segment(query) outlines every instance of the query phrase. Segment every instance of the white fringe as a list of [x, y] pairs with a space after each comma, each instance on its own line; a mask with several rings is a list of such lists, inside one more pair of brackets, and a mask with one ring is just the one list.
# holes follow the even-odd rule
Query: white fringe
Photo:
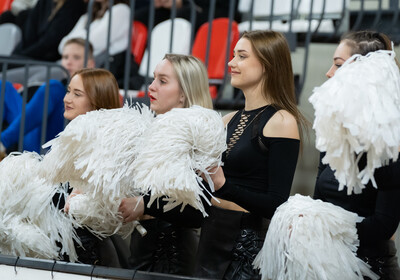
[[[0, 250], [2, 254], [18, 256], [51, 259], [59, 259], [60, 254], [68, 254], [72, 262], [76, 261], [77, 257], [73, 242], [73, 238], [79, 242], [74, 229], [75, 222], [69, 217], [55, 207], [52, 201], [53, 196], [57, 193], [63, 193], [63, 189], [60, 188], [60, 184], [50, 184], [43, 179], [37, 176], [38, 172], [41, 167], [41, 158], [37, 153], [25, 153], [22, 154], [16, 153], [11, 154], [0, 163]], [[55, 243], [60, 243], [62, 248], [59, 248]]]
[[[207, 216], [201, 201], [201, 196], [209, 203], [203, 192], [204, 187], [200, 176], [202, 172], [206, 177], [210, 174], [207, 169], [221, 165], [221, 155], [226, 148], [226, 133], [221, 115], [212, 110], [197, 106], [193, 106], [189, 108], [177, 108], [157, 116], [155, 121], [142, 137], [137, 158], [133, 163], [135, 188], [145, 194], [151, 192], [150, 206], [158, 198], [165, 196], [168, 202], [164, 208], [164, 212], [181, 205], [181, 211], [188, 204], [201, 211], [203, 215]], [[213, 190], [213, 183], [209, 179], [211, 189]]]
[[380, 278], [370, 270], [368, 265], [358, 258], [355, 253], [359, 244], [355, 224], [363, 219], [356, 214], [345, 210], [330, 203], [327, 203], [297, 194], [278, 207], [271, 221], [262, 250], [258, 254], [253, 264], [255, 268], [259, 268], [263, 280], [271, 279], [278, 280], [306, 279], [325, 280], [339, 279], [344, 280], [363, 279], [363, 275], [369, 277], [373, 280]]
[[154, 122], [154, 114], [145, 106], [141, 107], [137, 106], [131, 107], [126, 106], [119, 109], [92, 111], [77, 117], [54, 139], [47, 143], [45, 147], [51, 146], [51, 150], [44, 156], [41, 176], [48, 178], [52, 183], [70, 181], [70, 186], [83, 193], [70, 199], [70, 214], [76, 219], [78, 223], [84, 225], [94, 234], [100, 237], [105, 237], [117, 233], [124, 236], [130, 235], [134, 228], [133, 223], [124, 224], [118, 212], [118, 208], [122, 198], [137, 195], [133, 188], [133, 163], [136, 157], [137, 146], [141, 135]]
[[[327, 155], [323, 158], [323, 163], [328, 164], [335, 172], [335, 176], [340, 183], [339, 191], [346, 185], [349, 193], [360, 193], [370, 179], [373, 185], [377, 189], [373, 174], [375, 169], [387, 164], [390, 159], [397, 160], [400, 143], [400, 77], [399, 70], [395, 62], [395, 53], [387, 51], [377, 51], [364, 56], [356, 55], [349, 59], [341, 68], [336, 71], [335, 75], [321, 86], [314, 89], [314, 93], [309, 99], [315, 110], [314, 128], [316, 132], [316, 147]], [[363, 153], [367, 153], [367, 165], [363, 170], [359, 171], [357, 164]]]

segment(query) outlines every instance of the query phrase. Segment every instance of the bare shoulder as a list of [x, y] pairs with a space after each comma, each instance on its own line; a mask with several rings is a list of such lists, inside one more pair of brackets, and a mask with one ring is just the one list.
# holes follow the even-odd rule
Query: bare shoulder
[[278, 137], [287, 138], [300, 139], [299, 133], [298, 124], [295, 118], [292, 114], [285, 110], [279, 110], [274, 114], [264, 127], [263, 131], [263, 135], [267, 137]]
[[238, 111], [234, 111], [232, 112], [231, 112], [223, 116], [223, 121], [226, 126], [229, 122], [237, 112]]

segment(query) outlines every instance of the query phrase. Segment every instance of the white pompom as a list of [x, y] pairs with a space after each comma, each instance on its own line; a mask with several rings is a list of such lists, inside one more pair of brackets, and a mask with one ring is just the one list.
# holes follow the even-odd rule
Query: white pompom
[[[316, 132], [316, 148], [326, 153], [322, 163], [328, 164], [335, 172], [335, 176], [340, 184], [340, 191], [346, 185], [349, 193], [360, 193], [367, 183], [371, 180], [374, 187], [378, 187], [375, 182], [373, 175], [375, 169], [387, 164], [390, 159], [397, 160], [400, 143], [400, 78], [399, 69], [394, 59], [394, 52], [384, 51], [377, 51], [364, 56], [356, 55], [349, 59], [341, 68], [336, 71], [335, 75], [321, 86], [314, 89], [313, 95], [309, 99], [315, 110], [315, 119], [313, 127]], [[367, 154], [367, 166], [360, 171], [357, 164], [363, 152]]]
[[155, 116], [146, 105], [142, 107], [137, 106], [131, 107], [126, 106], [119, 109], [92, 111], [79, 116], [69, 123], [64, 131], [46, 145], [51, 146], [51, 150], [44, 157], [43, 164], [47, 168], [42, 170], [41, 175], [53, 182], [70, 182], [71, 187], [83, 193], [79, 196], [71, 198], [70, 203], [71, 207], [69, 213], [74, 216], [78, 223], [84, 225], [93, 233], [98, 236], [103, 237], [118, 233], [125, 236], [133, 231], [133, 223], [124, 224], [118, 212], [118, 208], [122, 198], [138, 194], [133, 192], [133, 169], [132, 164], [136, 157], [137, 146], [140, 137], [147, 128], [151, 126]]
[[[41, 156], [35, 153], [13, 153], [4, 159], [0, 164], [0, 252], [3, 254], [51, 259], [59, 259], [60, 255], [65, 253], [69, 255], [71, 261], [76, 261], [77, 257], [72, 239], [78, 240], [74, 229], [75, 221], [69, 217], [55, 207], [52, 201], [53, 197], [56, 193], [62, 194], [65, 190], [58, 184], [50, 184], [44, 179], [37, 176], [41, 167]], [[61, 246], [61, 251], [57, 244], [58, 242]]]
[[355, 225], [362, 220], [357, 214], [347, 211], [340, 207], [307, 197], [296, 194], [295, 196], [290, 197], [288, 201], [278, 207], [271, 221], [263, 247], [257, 256], [253, 265], [260, 270], [263, 280], [271, 279], [278, 280], [304, 279], [311, 280], [321, 280], [340, 279], [347, 280], [358, 279], [363, 280], [363, 275], [369, 277], [373, 280], [380, 278], [369, 270], [369, 266], [355, 255], [359, 243]]
[[[157, 116], [155, 121], [142, 137], [137, 159], [133, 164], [135, 188], [145, 194], [151, 192], [150, 204], [160, 197], [167, 196], [168, 203], [164, 206], [165, 211], [181, 205], [182, 209], [188, 204], [203, 212], [203, 215], [207, 216], [201, 201], [202, 196], [209, 202], [204, 194], [204, 189], [200, 175], [202, 173], [209, 177], [207, 168], [221, 166], [221, 155], [226, 148], [226, 133], [221, 116], [215, 111], [198, 106], [193, 106], [189, 108], [177, 108]], [[210, 189], [214, 187], [211, 182]]]

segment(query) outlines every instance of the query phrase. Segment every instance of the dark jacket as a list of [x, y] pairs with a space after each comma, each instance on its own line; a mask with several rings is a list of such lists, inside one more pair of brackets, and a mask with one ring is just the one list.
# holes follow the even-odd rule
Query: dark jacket
[[51, 19], [49, 19], [52, 11], [56, 4], [53, 0], [39, 0], [35, 7], [21, 14], [21, 19], [17, 20], [17, 23], [22, 31], [22, 39], [20, 43], [14, 51], [13, 56], [19, 56], [38, 60], [53, 61], [60, 59], [60, 56], [58, 52], [58, 46], [62, 38], [70, 32], [79, 18], [86, 10], [86, 4], [81, 0], [66, 0], [63, 5]]

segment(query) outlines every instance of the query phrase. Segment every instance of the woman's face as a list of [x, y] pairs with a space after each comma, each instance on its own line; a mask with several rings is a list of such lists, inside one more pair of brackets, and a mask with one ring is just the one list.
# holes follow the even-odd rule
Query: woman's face
[[347, 42], [342, 41], [337, 47], [333, 56], [333, 63], [332, 65], [326, 74], [327, 77], [329, 78], [333, 77], [337, 69], [339, 69], [346, 60], [351, 57], [351, 48], [345, 43]]
[[64, 98], [64, 102], [65, 108], [64, 117], [69, 120], [72, 120], [78, 116], [87, 113], [93, 109], [88, 96], [84, 89], [82, 80], [80, 75], [75, 75], [71, 80], [66, 94]]
[[177, 77], [175, 73], [172, 64], [168, 60], [164, 59], [156, 66], [154, 73], [154, 78], [153, 82], [149, 85], [150, 108], [157, 114], [162, 114], [167, 112], [173, 108], [183, 108], [185, 99], [185, 95], [181, 91]]
[[[61, 64], [63, 67], [67, 69], [71, 77], [76, 71], [77, 71], [83, 68], [84, 66], [84, 56], [85, 48], [82, 46], [78, 44], [74, 43], [70, 43], [64, 47], [62, 55]], [[93, 68], [94, 66], [94, 60], [89, 58], [87, 64], [87, 68]]]
[[234, 50], [234, 58], [227, 64], [231, 69], [231, 84], [235, 87], [243, 90], [244, 91], [260, 86], [263, 79], [264, 70], [262, 65], [258, 59], [253, 51], [251, 44], [249, 40], [245, 38], [241, 38], [237, 43]]

